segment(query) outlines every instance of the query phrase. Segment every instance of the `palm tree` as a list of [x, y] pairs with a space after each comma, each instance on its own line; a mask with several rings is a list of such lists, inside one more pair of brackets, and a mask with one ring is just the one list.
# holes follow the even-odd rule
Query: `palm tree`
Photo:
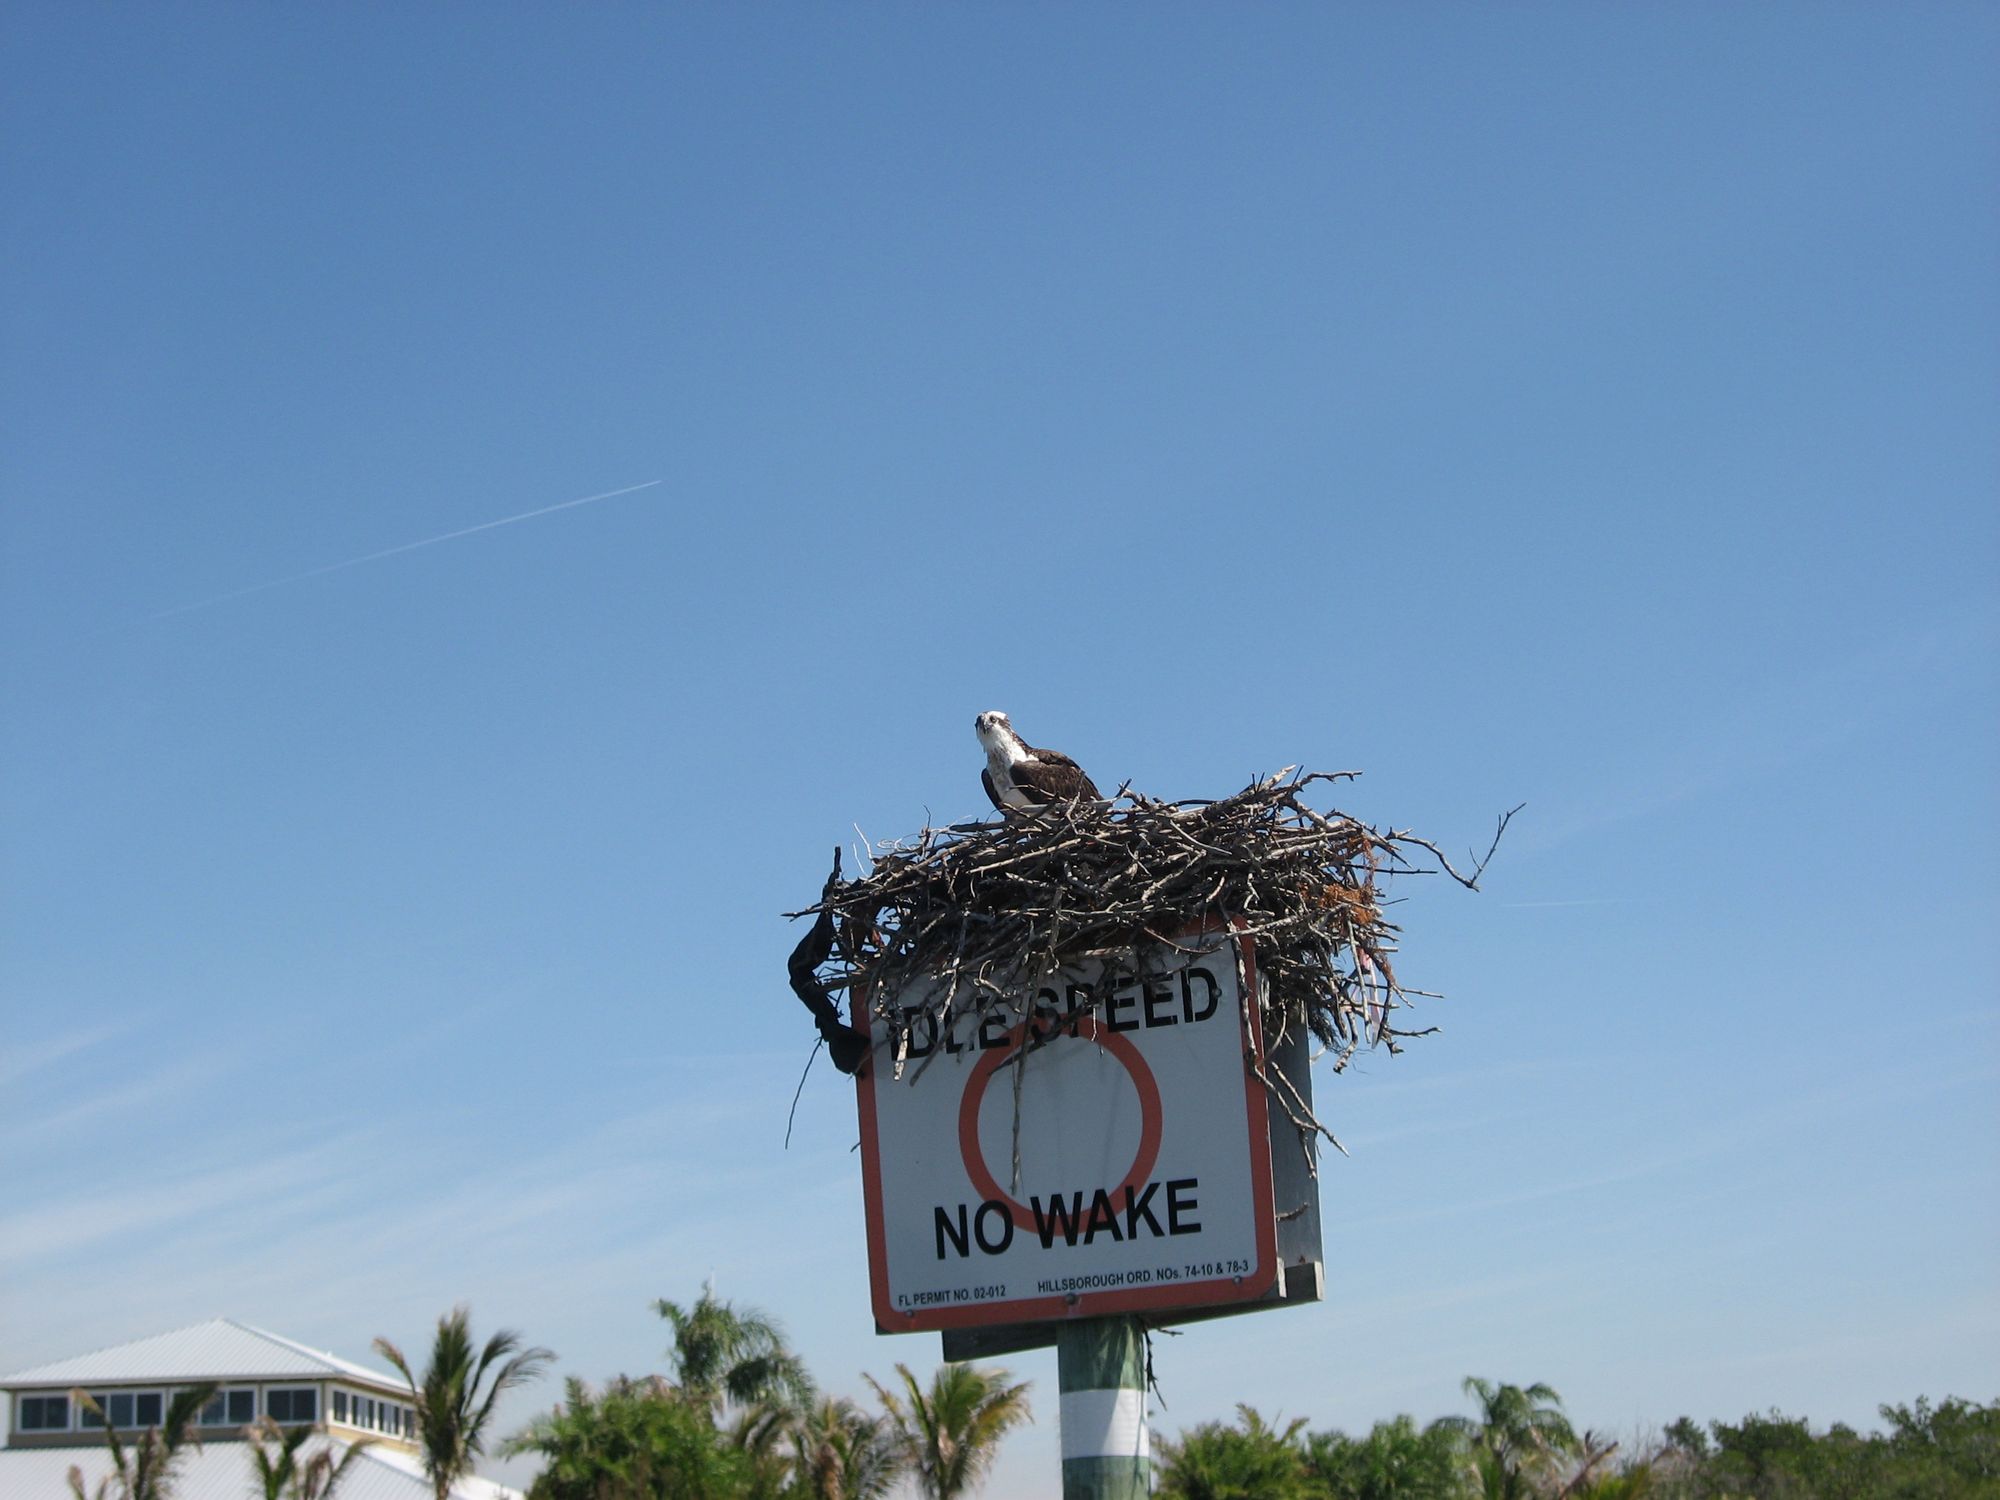
[[1543, 1382], [1526, 1387], [1494, 1383], [1478, 1377], [1467, 1377], [1462, 1388], [1480, 1403], [1479, 1417], [1446, 1419], [1463, 1434], [1469, 1446], [1473, 1478], [1485, 1500], [1520, 1500], [1532, 1492], [1536, 1479], [1552, 1469], [1560, 1455], [1573, 1449], [1577, 1443], [1556, 1391]]
[[965, 1364], [948, 1364], [937, 1369], [927, 1391], [905, 1365], [897, 1364], [902, 1389], [894, 1392], [868, 1377], [898, 1435], [910, 1473], [925, 1500], [954, 1500], [970, 1494], [992, 1465], [1002, 1439], [1013, 1428], [1030, 1420], [1026, 1383], [1010, 1384], [1007, 1370], [981, 1370]]
[[546, 1462], [528, 1492], [532, 1500], [751, 1500], [769, 1490], [752, 1457], [716, 1428], [711, 1410], [686, 1400], [671, 1384], [657, 1377], [636, 1379], [620, 1376], [598, 1392], [573, 1376], [566, 1384], [564, 1401], [503, 1445], [508, 1456], [535, 1452]]
[[[1614, 1474], [1595, 1476], [1580, 1487], [1573, 1486], [1564, 1492], [1580, 1500], [1644, 1500], [1661, 1493], [1666, 1487], [1655, 1482], [1655, 1469], [1650, 1462], [1640, 1461]], [[1669, 1493], [1685, 1493], [1679, 1490], [1668, 1490]]]
[[1158, 1494], [1177, 1500], [1304, 1500], [1309, 1493], [1306, 1455], [1299, 1441], [1306, 1420], [1297, 1418], [1281, 1429], [1269, 1424], [1254, 1407], [1238, 1403], [1240, 1428], [1209, 1421], [1184, 1432], [1178, 1441], [1166, 1440], [1160, 1446]]
[[724, 1436], [730, 1445], [742, 1454], [748, 1466], [751, 1497], [775, 1497], [788, 1492], [792, 1466], [788, 1438], [797, 1414], [793, 1410], [766, 1402], [759, 1402], [738, 1409]]
[[265, 1417], [244, 1430], [250, 1444], [256, 1494], [263, 1500], [330, 1500], [350, 1468], [374, 1440], [362, 1439], [346, 1444], [337, 1462], [334, 1456], [337, 1445], [329, 1443], [303, 1459], [299, 1457], [302, 1446], [317, 1433], [310, 1424], [286, 1429]]
[[168, 1500], [185, 1446], [200, 1447], [195, 1418], [216, 1392], [216, 1384], [206, 1383], [178, 1391], [167, 1405], [161, 1426], [147, 1428], [128, 1451], [118, 1438], [117, 1431], [97, 1401], [85, 1391], [75, 1390], [70, 1394], [81, 1409], [93, 1413], [103, 1426], [112, 1462], [112, 1473], [100, 1480], [94, 1493], [87, 1492], [80, 1467], [72, 1465], [67, 1477], [74, 1500]]
[[793, 1423], [790, 1434], [793, 1447], [795, 1481], [806, 1500], [882, 1500], [905, 1470], [904, 1448], [889, 1421], [868, 1415], [846, 1397], [822, 1399]]
[[1615, 1484], [1622, 1476], [1609, 1475], [1607, 1467], [1620, 1446], [1618, 1441], [1587, 1429], [1574, 1440], [1569, 1452], [1570, 1470], [1555, 1491], [1555, 1500], [1568, 1500], [1577, 1496], [1599, 1497], [1607, 1483], [1614, 1484], [1613, 1494], [1621, 1492], [1623, 1487]]
[[716, 1298], [711, 1283], [689, 1309], [664, 1298], [656, 1301], [655, 1310], [672, 1325], [674, 1342], [670, 1353], [676, 1382], [684, 1393], [716, 1410], [731, 1402], [742, 1405], [764, 1403], [789, 1412], [805, 1408], [815, 1393], [803, 1361], [786, 1346], [780, 1325], [756, 1308], [739, 1309]]
[[419, 1455], [437, 1500], [448, 1500], [454, 1484], [472, 1472], [475, 1459], [483, 1453], [485, 1435], [497, 1399], [509, 1390], [539, 1377], [556, 1356], [541, 1347], [523, 1348], [520, 1335], [508, 1329], [495, 1333], [475, 1355], [467, 1307], [460, 1305], [439, 1319], [427, 1368], [420, 1383], [399, 1348], [383, 1336], [374, 1339], [374, 1348], [401, 1374], [409, 1388], [417, 1416]]
[[1303, 1458], [1313, 1493], [1348, 1500], [1440, 1500], [1463, 1493], [1464, 1439], [1450, 1422], [1435, 1422], [1420, 1430], [1411, 1416], [1404, 1414], [1375, 1423], [1366, 1437], [1349, 1438], [1338, 1432], [1315, 1432], [1306, 1439]]

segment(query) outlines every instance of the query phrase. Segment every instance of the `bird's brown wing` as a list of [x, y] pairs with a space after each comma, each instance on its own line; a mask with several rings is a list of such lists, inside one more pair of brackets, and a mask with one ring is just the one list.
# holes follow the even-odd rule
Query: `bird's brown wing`
[[1034, 761], [1018, 769], [1031, 779], [1029, 783], [1037, 793], [1052, 801], [1100, 800], [1101, 795], [1095, 785], [1074, 759], [1058, 751], [1027, 747]]

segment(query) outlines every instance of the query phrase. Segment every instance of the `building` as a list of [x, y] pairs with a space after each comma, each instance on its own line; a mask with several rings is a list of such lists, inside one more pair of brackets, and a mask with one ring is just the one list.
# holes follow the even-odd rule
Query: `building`
[[[175, 1490], [178, 1500], [241, 1500], [250, 1492], [252, 1460], [245, 1428], [261, 1417], [287, 1427], [309, 1424], [340, 1449], [365, 1438], [370, 1444], [342, 1482], [337, 1500], [429, 1500], [431, 1492], [417, 1456], [415, 1418], [407, 1387], [394, 1377], [233, 1320], [219, 1319], [0, 1377], [7, 1402], [7, 1443], [0, 1451], [0, 1496], [7, 1500], [58, 1500], [69, 1493], [67, 1474], [79, 1467], [90, 1494], [111, 1468], [103, 1421], [72, 1396], [78, 1389], [90, 1395], [123, 1440], [158, 1424], [177, 1389], [214, 1382], [219, 1388], [197, 1419], [198, 1449], [188, 1450]], [[465, 1500], [520, 1500], [518, 1492], [484, 1479], [468, 1478], [454, 1492]]]

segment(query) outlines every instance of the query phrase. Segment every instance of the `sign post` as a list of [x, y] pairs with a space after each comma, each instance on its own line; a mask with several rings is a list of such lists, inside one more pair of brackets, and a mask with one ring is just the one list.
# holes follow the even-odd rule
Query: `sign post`
[[1145, 1408], [1145, 1365], [1143, 1336], [1137, 1320], [1129, 1316], [1079, 1320], [1061, 1325], [1056, 1336], [1064, 1500], [1142, 1500], [1151, 1493], [1150, 1443]]

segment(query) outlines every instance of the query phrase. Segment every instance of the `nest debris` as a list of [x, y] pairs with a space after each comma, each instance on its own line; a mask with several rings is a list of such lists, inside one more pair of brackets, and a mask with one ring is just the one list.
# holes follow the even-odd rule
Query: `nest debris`
[[1398, 1051], [1400, 1041], [1437, 1030], [1397, 1025], [1414, 995], [1395, 975], [1399, 928], [1384, 916], [1387, 884], [1394, 876], [1441, 873], [1473, 890], [1514, 812], [1503, 815], [1487, 853], [1464, 874], [1432, 843], [1406, 831], [1380, 831], [1338, 811], [1318, 811], [1305, 800], [1309, 787], [1352, 780], [1359, 772], [1305, 772], [1290, 767], [1222, 800], [1159, 801], [1124, 789], [1108, 802], [1053, 805], [1030, 817], [923, 830], [914, 839], [875, 847], [868, 874], [842, 881], [838, 854], [820, 901], [796, 914], [820, 918], [795, 959], [795, 983], [861, 994], [895, 1039], [898, 1073], [909, 1045], [911, 1017], [897, 1002], [905, 994], [926, 993], [937, 1018], [1019, 1009], [1022, 995], [1055, 971], [1085, 964], [1103, 964], [1097, 988], [1106, 993], [1139, 978], [1148, 951], [1181, 948], [1174, 938], [1197, 925], [1232, 923], [1255, 943], [1267, 1042], [1275, 1044], [1303, 1026], [1332, 1054], [1338, 1072], [1364, 1043]]

